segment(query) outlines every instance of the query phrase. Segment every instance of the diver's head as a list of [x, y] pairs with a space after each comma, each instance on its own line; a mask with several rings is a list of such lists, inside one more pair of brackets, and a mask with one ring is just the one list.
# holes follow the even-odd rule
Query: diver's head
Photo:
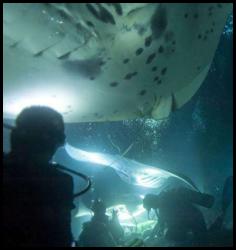
[[149, 194], [145, 195], [145, 196], [143, 200], [143, 206], [146, 210], [150, 211], [153, 207], [153, 209], [157, 209], [159, 206], [159, 197], [156, 195], [152, 194]]
[[26, 108], [20, 113], [16, 119], [16, 125], [11, 134], [11, 147], [13, 152], [30, 155], [47, 155], [49, 161], [53, 155], [60, 146], [64, 145], [65, 141], [64, 126], [62, 115], [56, 111], [48, 107], [40, 106], [32, 106], [27, 108]]
[[102, 215], [106, 213], [106, 207], [104, 203], [101, 199], [97, 199], [92, 203], [91, 210], [95, 213], [93, 214], [97, 214]]

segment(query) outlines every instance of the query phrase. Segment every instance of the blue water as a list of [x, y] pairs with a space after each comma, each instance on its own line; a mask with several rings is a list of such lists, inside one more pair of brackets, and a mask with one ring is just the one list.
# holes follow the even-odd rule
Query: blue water
[[[221, 38], [215, 57], [208, 75], [198, 92], [194, 96], [184, 107], [174, 113], [165, 121], [157, 121], [142, 119], [138, 119], [131, 121], [73, 124], [67, 124], [66, 129], [67, 141], [72, 145], [85, 150], [113, 154], [121, 154], [133, 143], [132, 149], [127, 153], [126, 157], [147, 164], [160, 167], [166, 170], [180, 172], [191, 178], [202, 191], [212, 193], [216, 198], [216, 202], [214, 208], [209, 212], [205, 211], [206, 219], [211, 220], [211, 216], [219, 210], [222, 189], [224, 180], [228, 176], [233, 174], [233, 81], [232, 77], [233, 73], [232, 54], [233, 39], [232, 34], [232, 15], [228, 21], [224, 34]], [[106, 198], [125, 193], [135, 192], [135, 188], [124, 183], [115, 173], [112, 169], [100, 168], [92, 164], [86, 163], [79, 163], [69, 157], [66, 153], [64, 149], [59, 149], [55, 156], [55, 160], [69, 167], [80, 170], [82, 172], [92, 176], [97, 194]], [[4, 151], [9, 151], [9, 135], [7, 131], [3, 130], [3, 145]], [[87, 194], [81, 199], [86, 203], [91, 198], [91, 194]], [[78, 182], [75, 178], [75, 190], [82, 187], [83, 183]], [[232, 220], [232, 216], [227, 216], [228, 224]]]

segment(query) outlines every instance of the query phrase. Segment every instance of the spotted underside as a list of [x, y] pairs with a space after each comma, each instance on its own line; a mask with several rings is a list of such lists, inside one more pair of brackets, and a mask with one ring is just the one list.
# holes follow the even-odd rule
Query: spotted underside
[[198, 89], [206, 77], [227, 18], [232, 9], [232, 4], [208, 3], [107, 3], [28, 3], [21, 4], [13, 3], [5, 3], [3, 15], [4, 68], [3, 109], [5, 118], [14, 118], [18, 111], [25, 106], [33, 104], [48, 105], [54, 107], [63, 113], [66, 122], [111, 121], [144, 117], [151, 117], [157, 119], [168, 117], [171, 111], [179, 108], [189, 100]]

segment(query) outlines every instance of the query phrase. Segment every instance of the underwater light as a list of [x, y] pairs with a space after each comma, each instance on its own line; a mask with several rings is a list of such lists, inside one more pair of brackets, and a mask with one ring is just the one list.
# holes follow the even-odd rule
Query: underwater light
[[3, 96], [3, 113], [10, 118], [14, 118], [25, 108], [31, 106], [37, 105], [42, 106], [46, 106], [50, 107], [54, 109], [62, 114], [69, 113], [71, 110], [73, 106], [74, 101], [73, 100], [72, 95], [65, 90], [61, 89], [62, 90], [46, 89], [48, 90], [42, 89], [37, 89], [32, 92], [24, 93], [18, 93], [14, 95], [14, 93], [11, 97], [5, 96]]
[[127, 223], [127, 220], [130, 221], [132, 220], [132, 217], [127, 208], [124, 204], [119, 204], [108, 208], [107, 210], [107, 214], [108, 216], [112, 216], [112, 212], [113, 210], [117, 211], [117, 214], [118, 218], [121, 223], [126, 221]]
[[125, 204], [118, 204], [120, 205], [113, 206], [108, 208], [106, 214], [111, 218], [113, 209], [117, 211], [118, 213], [117, 212], [118, 219], [121, 225], [124, 229], [126, 233], [131, 233], [134, 228], [137, 233], [142, 233], [146, 230], [149, 229], [153, 229], [153, 228], [157, 222], [157, 220], [156, 219], [148, 220], [146, 214], [146, 210], [144, 209], [142, 204], [138, 205], [136, 210], [132, 213], [129, 212]]
[[134, 217], [136, 217], [144, 213], [145, 211], [146, 213], [146, 211], [143, 206], [144, 205], [139, 205], [137, 209], [133, 214]]
[[[107, 217], [108, 215], [111, 220], [113, 210], [117, 211], [118, 221], [119, 219], [120, 225], [124, 228], [125, 232], [125, 233], [129, 233], [133, 230], [135, 229], [137, 233], [141, 233], [148, 229], [152, 229], [158, 221], [155, 219], [150, 219], [148, 220], [146, 215], [146, 211], [143, 207], [142, 204], [138, 205], [136, 210], [132, 213], [129, 212], [125, 204], [118, 204], [107, 208], [106, 213]], [[75, 218], [80, 218], [82, 217], [87, 218], [87, 221], [90, 221], [94, 213], [90, 211], [91, 210], [85, 208], [78, 212], [75, 216]]]
[[131, 221], [138, 217], [142, 215], [146, 210], [144, 209], [142, 204], [138, 205], [136, 210], [132, 213], [127, 209], [126, 205], [122, 204], [120, 204], [108, 208], [107, 211], [107, 215], [110, 216], [112, 215], [112, 211], [114, 210], [117, 211], [118, 218], [120, 222]]

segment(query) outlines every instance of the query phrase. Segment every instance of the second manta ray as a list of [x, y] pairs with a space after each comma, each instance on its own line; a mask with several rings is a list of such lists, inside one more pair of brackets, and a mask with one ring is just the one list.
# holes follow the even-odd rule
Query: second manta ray
[[76, 148], [66, 143], [65, 149], [70, 157], [76, 160], [98, 164], [103, 166], [107, 166], [113, 168], [123, 181], [133, 185], [136, 185], [148, 188], [158, 188], [162, 187], [169, 178], [175, 178], [183, 182], [193, 189], [197, 190], [196, 186], [192, 182], [187, 179], [183, 177], [160, 168], [154, 167], [123, 157], [124, 156], [105, 154], [101, 153], [89, 152]]

